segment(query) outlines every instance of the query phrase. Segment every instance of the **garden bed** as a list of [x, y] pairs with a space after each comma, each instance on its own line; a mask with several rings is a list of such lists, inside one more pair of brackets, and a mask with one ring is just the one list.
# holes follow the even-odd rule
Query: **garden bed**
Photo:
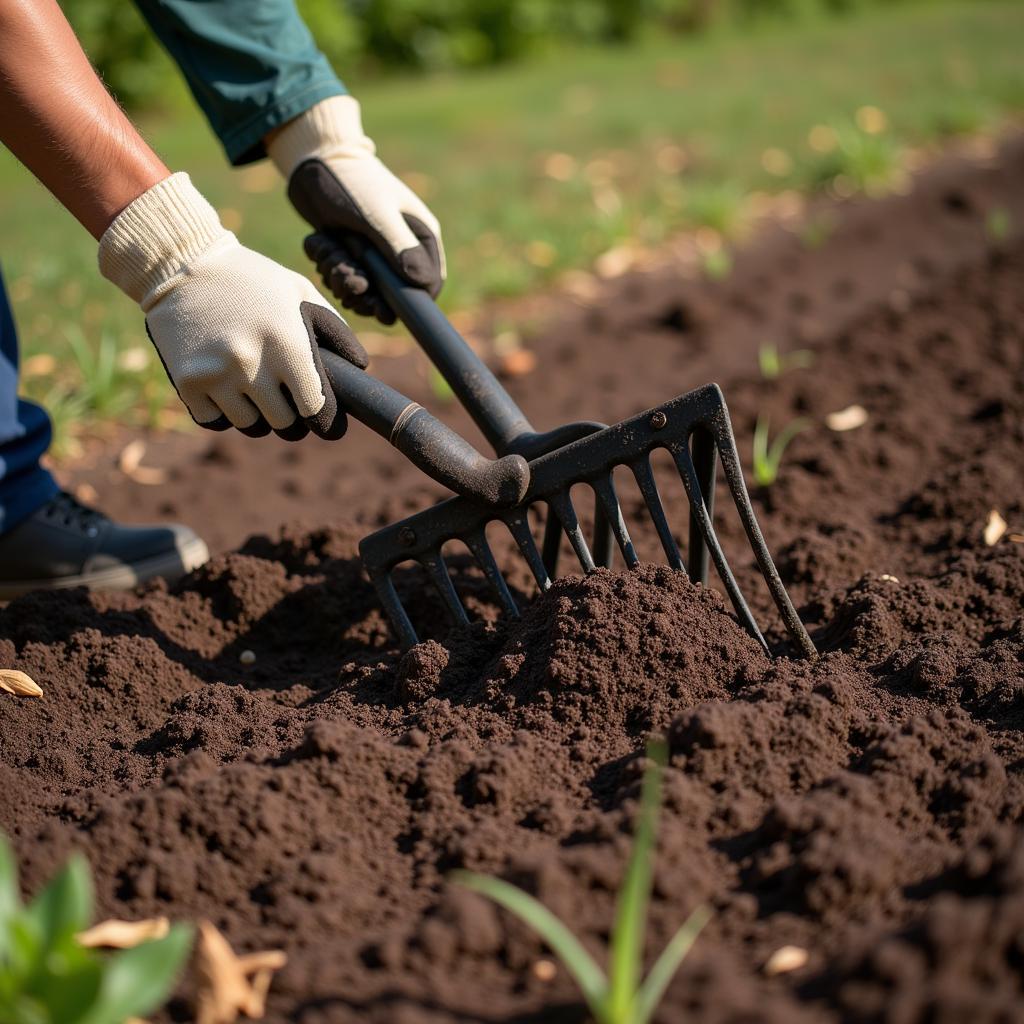
[[[626, 854], [647, 734], [665, 731], [671, 746], [648, 949], [652, 953], [700, 901], [715, 915], [669, 990], [658, 1021], [1008, 1021], [1024, 999], [1020, 934], [1024, 927], [1024, 499], [1024, 246], [983, 229], [992, 205], [1017, 203], [1024, 148], [1017, 142], [993, 165], [949, 164], [908, 197], [849, 209], [822, 250], [785, 235], [765, 239], [726, 282], [681, 284], [667, 272], [624, 280], [532, 341], [548, 373], [514, 383], [542, 427], [571, 416], [622, 417], [715, 377], [723, 386], [745, 457], [757, 416], [814, 421], [787, 449], [778, 482], [755, 497], [765, 534], [822, 655], [815, 663], [790, 660], [735, 523], [722, 515], [723, 542], [780, 656], [770, 661], [733, 620], [717, 592], [658, 566], [563, 579], [516, 622], [497, 624], [470, 572], [461, 580], [483, 621], [449, 633], [414, 577], [402, 583], [431, 640], [400, 658], [355, 557], [366, 526], [419, 504], [434, 492], [358, 431], [343, 455], [326, 445], [265, 448], [291, 460], [279, 488], [262, 481], [268, 510], [290, 507], [321, 524], [254, 538], [171, 589], [156, 584], [134, 595], [30, 595], [0, 611], [0, 664], [26, 670], [45, 688], [44, 700], [4, 699], [0, 721], [0, 827], [14, 839], [28, 887], [35, 889], [77, 847], [93, 862], [102, 912], [123, 917], [211, 918], [239, 949], [285, 948], [290, 960], [273, 982], [267, 1020], [303, 1022], [583, 1021], [586, 1017], [569, 977], [535, 967], [548, 954], [528, 930], [445, 879], [462, 866], [520, 883], [572, 925], [596, 953], [605, 939]], [[203, 459], [190, 477], [168, 447], [171, 504], [189, 517], [244, 521], [259, 492], [244, 474], [259, 446], [202, 437]], [[757, 371], [758, 341], [812, 350], [814, 365], [767, 381]], [[808, 950], [806, 966], [775, 977], [763, 971], [770, 953], [787, 944]], [[633, 495], [623, 496], [642, 551], [654, 563], [657, 547]], [[824, 418], [855, 403], [868, 413], [863, 426], [836, 433]], [[190, 979], [162, 1020], [190, 1020]], [[136, 492], [94, 480], [115, 507]], [[395, 496], [384, 498], [367, 481], [387, 476]], [[685, 537], [685, 514], [677, 494], [670, 510]], [[992, 510], [1009, 526], [994, 538]]]

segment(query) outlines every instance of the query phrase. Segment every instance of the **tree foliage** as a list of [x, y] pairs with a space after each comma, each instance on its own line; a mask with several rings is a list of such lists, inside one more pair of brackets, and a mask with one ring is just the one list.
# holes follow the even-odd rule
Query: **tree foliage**
[[[567, 43], [627, 43], [644, 29], [687, 33], [701, 31], [714, 24], [745, 24], [767, 19], [788, 19], [841, 14], [858, 7], [883, 4], [888, 0], [295, 0], [319, 44], [342, 76], [392, 70], [423, 71], [478, 67], [512, 61]], [[93, 61], [117, 97], [131, 109], [159, 104], [168, 93], [168, 77], [174, 74], [170, 63], [132, 5], [121, 0], [63, 0], [61, 4]]]

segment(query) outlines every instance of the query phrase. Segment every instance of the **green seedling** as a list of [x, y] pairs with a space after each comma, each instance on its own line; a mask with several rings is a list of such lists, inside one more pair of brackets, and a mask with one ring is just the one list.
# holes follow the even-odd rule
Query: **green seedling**
[[53, 432], [53, 440], [50, 452], [58, 460], [70, 457], [80, 452], [78, 432], [86, 412], [86, 402], [78, 392], [58, 383], [50, 387], [41, 398], [49, 415]]
[[985, 221], [985, 230], [989, 239], [995, 242], [1000, 243], [1006, 240], [1010, 234], [1012, 223], [1009, 211], [1003, 207], [994, 207], [987, 213]]
[[493, 900], [528, 924], [559, 958], [580, 989], [597, 1024], [648, 1024], [669, 984], [711, 914], [705, 906], [698, 907], [670, 940], [644, 979], [642, 975], [645, 930], [653, 879], [653, 860], [661, 795], [661, 781], [666, 752], [663, 742], [650, 747], [651, 764], [644, 776], [638, 818], [630, 858], [618, 897], [616, 914], [610, 941], [607, 974], [567, 927], [533, 896], [500, 879], [467, 872], [456, 872], [455, 879], [461, 884]]
[[799, 236], [802, 245], [809, 250], [816, 250], [822, 247], [832, 235], [836, 226], [835, 222], [832, 217], [825, 215], [810, 218], [800, 229]]
[[781, 354], [775, 344], [765, 343], [760, 347], [758, 356], [760, 372], [765, 380], [774, 380], [793, 370], [810, 368], [814, 361], [814, 353], [810, 350], [803, 349]]
[[745, 190], [736, 182], [713, 182], [711, 183], [691, 185], [685, 201], [685, 213], [687, 221], [694, 226], [711, 228], [724, 237], [729, 237], [735, 234], [743, 221]]
[[753, 438], [753, 475], [755, 483], [762, 487], [769, 487], [776, 481], [784, 452], [792, 440], [811, 425], [806, 418], [795, 419], [786, 425], [774, 440], [769, 441], [770, 433], [770, 423], [768, 417], [759, 417], [755, 426]]
[[449, 404], [454, 401], [455, 397], [454, 393], [448, 382], [436, 367], [430, 366], [428, 372], [429, 386], [434, 397], [440, 404]]
[[733, 265], [732, 256], [723, 248], [707, 251], [701, 255], [701, 269], [707, 278], [714, 281], [723, 280], [731, 273]]
[[102, 332], [97, 343], [93, 346], [76, 324], [66, 328], [66, 336], [82, 378], [82, 397], [88, 410], [100, 418], [116, 418], [135, 403], [135, 389], [128, 376], [118, 366], [119, 347], [115, 335], [107, 331]]
[[9, 844], [0, 836], [0, 1023], [5, 1024], [124, 1024], [129, 1019], [148, 1014], [164, 1004], [191, 948], [192, 935], [190, 926], [173, 925], [166, 937], [109, 955], [82, 946], [75, 938], [90, 922], [94, 894], [85, 858], [76, 855], [27, 908], [21, 903], [13, 854]]
[[874, 196], [886, 194], [898, 179], [901, 168], [901, 149], [893, 139], [883, 134], [871, 134], [862, 130], [855, 124], [847, 120], [831, 121], [830, 125], [834, 138], [834, 146], [818, 160], [814, 176], [819, 184], [845, 182], [852, 190]]

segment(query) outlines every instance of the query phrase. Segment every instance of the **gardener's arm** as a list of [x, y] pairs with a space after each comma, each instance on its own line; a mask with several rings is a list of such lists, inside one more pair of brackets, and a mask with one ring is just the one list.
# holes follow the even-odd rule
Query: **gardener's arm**
[[140, 137], [98, 79], [56, 3], [27, 0], [0, 0], [0, 140], [36, 175], [56, 198], [98, 239], [118, 213], [149, 188], [170, 175], [168, 169]]
[[321, 344], [363, 366], [367, 357], [349, 330], [306, 279], [241, 246], [184, 174], [171, 175], [102, 87], [54, 0], [0, 0], [0, 138], [100, 242], [100, 271], [142, 306], [148, 329], [176, 389], [198, 424], [218, 430], [233, 425], [254, 436], [274, 430], [293, 439], [313, 429], [325, 436], [339, 436], [345, 426], [319, 355]]
[[[359, 104], [349, 96], [313, 40], [291, 0], [136, 0], [138, 7], [181, 68], [192, 91], [234, 165], [247, 163], [269, 154], [289, 184], [289, 196], [301, 215], [320, 232], [352, 232], [371, 239], [405, 279], [437, 295], [446, 272], [439, 225], [429, 209], [376, 157], [374, 143], [363, 133]], [[328, 285], [346, 308], [390, 322], [395, 318], [371, 288], [356, 258], [320, 233], [306, 245]]]

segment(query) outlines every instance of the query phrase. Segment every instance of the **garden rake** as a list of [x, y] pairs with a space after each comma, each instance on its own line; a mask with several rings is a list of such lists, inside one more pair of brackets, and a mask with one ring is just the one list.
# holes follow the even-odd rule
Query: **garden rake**
[[[321, 352], [343, 408], [391, 442], [426, 473], [459, 495], [366, 536], [359, 545], [362, 562], [403, 648], [418, 643], [417, 633], [395, 587], [392, 572], [403, 563], [417, 561], [425, 570], [456, 624], [469, 621], [442, 554], [443, 545], [456, 539], [468, 547], [504, 612], [516, 617], [520, 611], [484, 533], [490, 523], [503, 522], [542, 592], [549, 588], [555, 575], [563, 532], [584, 572], [611, 564], [616, 545], [628, 568], [639, 564], [612, 481], [615, 468], [626, 467], [634, 477], [670, 565], [682, 571], [684, 562], [672, 533], [649, 460], [655, 449], [667, 449], [682, 480], [691, 511], [686, 569], [692, 581], [707, 584], [709, 561], [713, 562], [740, 622], [767, 652], [768, 647], [721, 548], [713, 523], [717, 453], [730, 493], [759, 568], [793, 642], [804, 657], [817, 652], [797, 614], [770, 555], [748, 495], [725, 400], [717, 384], [708, 384], [613, 426], [595, 422], [572, 423], [537, 433], [508, 393], [425, 292], [403, 282], [375, 249], [346, 237], [343, 245], [358, 252], [375, 285], [436, 367], [498, 455], [491, 461], [418, 405], [332, 353]], [[596, 496], [592, 550], [588, 544], [570, 496], [572, 486], [587, 484]], [[544, 538], [538, 550], [527, 517], [531, 505], [547, 506]]]

